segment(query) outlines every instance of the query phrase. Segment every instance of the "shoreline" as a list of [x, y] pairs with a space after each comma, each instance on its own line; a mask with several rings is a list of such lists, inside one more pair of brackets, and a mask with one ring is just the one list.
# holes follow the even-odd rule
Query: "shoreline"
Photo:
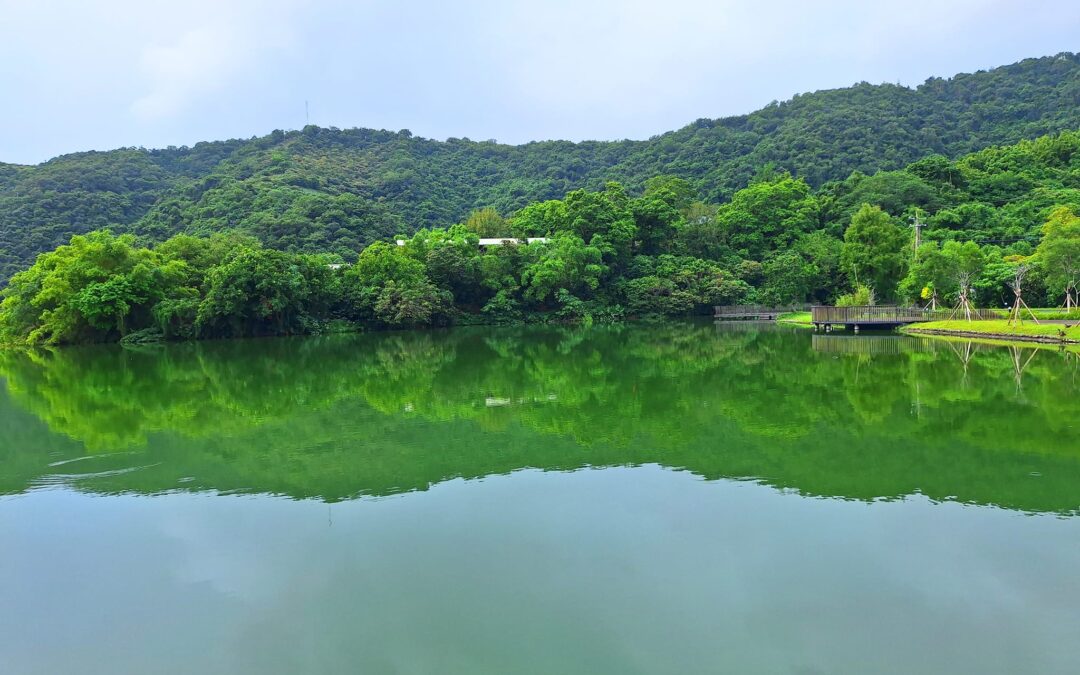
[[998, 340], [1006, 342], [1024, 342], [1055, 345], [1061, 345], [1080, 344], [1080, 340], [1065, 337], [1044, 335], [1033, 335], [1013, 333], [987, 332], [935, 328], [921, 328], [914, 326], [905, 326], [898, 329], [900, 333], [912, 335], [920, 335], [934, 337], [951, 337], [988, 340]]
[[[1009, 326], [1004, 318], [1000, 320], [991, 320], [971, 322], [963, 321], [936, 321], [903, 325], [896, 328], [895, 332], [904, 335], [918, 336], [935, 338], [974, 340], [993, 343], [1019, 343], [1051, 345], [1073, 349], [1080, 344], [1080, 322], [1070, 322], [1050, 320], [1046, 323]], [[811, 328], [809, 313], [789, 313], [774, 320], [778, 324]]]

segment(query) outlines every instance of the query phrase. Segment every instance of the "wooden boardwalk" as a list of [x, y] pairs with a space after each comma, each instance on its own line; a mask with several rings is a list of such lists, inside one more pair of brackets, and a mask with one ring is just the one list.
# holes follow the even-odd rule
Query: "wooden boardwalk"
[[[852, 328], [857, 331], [861, 328], [879, 328], [886, 329], [908, 324], [931, 321], [948, 320], [958, 316], [953, 309], [940, 309], [934, 310], [915, 307], [887, 306], [856, 306], [848, 307], [814, 306], [811, 310], [811, 323], [817, 328], [829, 329], [833, 326], [841, 326]], [[1001, 319], [995, 311], [987, 309], [972, 309], [972, 318], [976, 320]]]
[[780, 314], [810, 310], [812, 306], [808, 305], [792, 305], [780, 307], [760, 305], [715, 306], [714, 318], [719, 321], [736, 320], [775, 320]]

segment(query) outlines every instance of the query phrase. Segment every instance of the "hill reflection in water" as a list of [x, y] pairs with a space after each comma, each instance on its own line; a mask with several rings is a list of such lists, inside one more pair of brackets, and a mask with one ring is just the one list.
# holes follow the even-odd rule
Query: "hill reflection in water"
[[175, 344], [134, 351], [110, 346], [0, 355], [0, 418], [6, 431], [0, 450], [0, 493], [16, 493], [55, 483], [94, 493], [157, 494], [172, 491], [263, 493], [333, 501], [419, 490], [455, 477], [476, 478], [530, 468], [557, 470], [648, 464], [691, 472], [706, 479], [751, 479], [806, 495], [862, 500], [892, 499], [919, 492], [936, 499], [1072, 515], [1080, 508], [1080, 430], [1075, 423], [1080, 370], [1074, 354], [898, 338], [821, 336], [759, 324], [728, 328], [689, 322], [661, 326], [469, 328], [441, 331]]

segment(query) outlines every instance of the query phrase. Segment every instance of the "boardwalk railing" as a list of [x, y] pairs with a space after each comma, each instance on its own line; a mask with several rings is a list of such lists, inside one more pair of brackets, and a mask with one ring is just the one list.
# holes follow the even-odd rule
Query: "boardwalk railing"
[[780, 307], [761, 305], [714, 306], [715, 318], [719, 319], [734, 318], [749, 318], [753, 317], [774, 318], [780, 314], [792, 312], [809, 311], [811, 306], [807, 304], [802, 305], [795, 304]]
[[[915, 307], [885, 306], [855, 306], [847, 307], [815, 306], [811, 309], [812, 323], [820, 325], [838, 324], [857, 325], [887, 324], [892, 325], [931, 321], [967, 318], [964, 312], [956, 312], [952, 309], [940, 309], [934, 310]], [[1001, 318], [993, 309], [971, 309], [971, 317], [975, 320], [986, 320]]]

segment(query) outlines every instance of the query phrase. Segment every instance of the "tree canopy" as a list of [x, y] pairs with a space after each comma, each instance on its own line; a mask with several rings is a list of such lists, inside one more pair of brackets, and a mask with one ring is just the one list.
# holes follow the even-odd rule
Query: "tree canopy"
[[[256, 236], [269, 249], [332, 255], [351, 263], [365, 245], [400, 234], [465, 222], [480, 236], [506, 236], [499, 218], [582, 189], [590, 196], [616, 180], [632, 195], [656, 196], [673, 210], [684, 211], [697, 200], [712, 205], [732, 201], [738, 191], [771, 175], [761, 167], [789, 172], [794, 180], [746, 194], [726, 213], [722, 226], [738, 237], [731, 244], [751, 257], [784, 246], [787, 223], [769, 222], [778, 241], [761, 241], [755, 229], [747, 230], [743, 215], [779, 209], [792, 225], [839, 224], [837, 237], [863, 202], [878, 205], [895, 218], [913, 204], [936, 214], [931, 226], [944, 232], [977, 230], [984, 239], [1027, 236], [1036, 211], [1061, 203], [1076, 203], [1077, 182], [1057, 180], [1070, 163], [1070, 150], [1048, 140], [1026, 158], [1008, 149], [957, 162], [966, 153], [1080, 127], [1080, 55], [1062, 54], [947, 79], [932, 78], [916, 88], [862, 83], [847, 88], [802, 94], [743, 116], [702, 120], [643, 141], [585, 142], [546, 141], [515, 146], [464, 139], [430, 140], [405, 131], [308, 127], [295, 131], [275, 131], [263, 137], [156, 150], [130, 149], [65, 155], [36, 166], [0, 165], [0, 282], [31, 263], [36, 255], [68, 242], [71, 236], [105, 228], [138, 236], [145, 243], [162, 241], [176, 234], [206, 235], [229, 230]], [[655, 255], [666, 217], [653, 202], [654, 226], [637, 236], [646, 253]], [[819, 222], [804, 194], [827, 185]], [[710, 232], [699, 232], [690, 254], [706, 258]]]
[[[638, 197], [613, 181], [596, 190], [573, 189], [561, 199], [540, 200], [506, 216], [490, 208], [477, 210], [463, 223], [374, 242], [357, 250], [317, 253], [273, 248], [240, 228], [207, 235], [178, 234], [154, 245], [129, 234], [105, 230], [76, 235], [11, 278], [0, 305], [0, 339], [8, 343], [40, 344], [308, 333], [359, 327], [381, 328], [529, 320], [584, 321], [707, 313], [716, 304], [884, 301], [999, 306], [1011, 297], [1009, 286], [1019, 260], [1033, 268], [1024, 292], [1030, 302], [1074, 306], [1080, 272], [1080, 133], [1071, 132], [1006, 147], [995, 147], [952, 161], [934, 156], [880, 179], [858, 174], [815, 190], [803, 179], [768, 166], [724, 205], [707, 204], [679, 177], [657, 176]], [[924, 217], [924, 244], [915, 252], [909, 220]], [[503, 246], [479, 246], [481, 233], [508, 238]], [[1025, 192], [1002, 193], [1005, 185], [1025, 185]], [[993, 186], [995, 197], [988, 199], [979, 186]], [[974, 224], [953, 220], [982, 214]], [[540, 237], [533, 244], [512, 237]]]

